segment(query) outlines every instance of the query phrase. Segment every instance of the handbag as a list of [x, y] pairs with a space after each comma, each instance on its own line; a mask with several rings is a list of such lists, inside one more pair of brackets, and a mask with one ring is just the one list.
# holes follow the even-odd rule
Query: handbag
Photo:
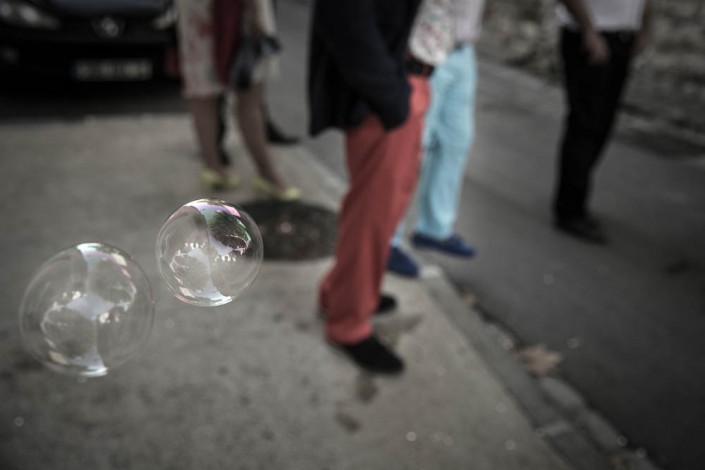
[[230, 84], [236, 90], [247, 90], [251, 88], [253, 84], [263, 79], [263, 74], [260, 70], [266, 60], [277, 54], [282, 49], [277, 38], [269, 36], [261, 36], [243, 35], [240, 40], [237, 52], [230, 73]]

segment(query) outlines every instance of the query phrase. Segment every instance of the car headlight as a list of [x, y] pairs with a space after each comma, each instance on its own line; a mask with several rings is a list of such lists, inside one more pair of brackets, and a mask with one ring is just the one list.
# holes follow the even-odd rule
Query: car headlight
[[19, 0], [0, 0], [0, 21], [4, 22], [11, 25], [29, 28], [46, 29], [58, 29], [60, 24], [58, 20], [44, 12], [35, 6], [25, 1]]
[[175, 24], [177, 19], [177, 12], [175, 6], [171, 5], [162, 13], [152, 21], [152, 25], [155, 29], [160, 30], [164, 30], [169, 28]]

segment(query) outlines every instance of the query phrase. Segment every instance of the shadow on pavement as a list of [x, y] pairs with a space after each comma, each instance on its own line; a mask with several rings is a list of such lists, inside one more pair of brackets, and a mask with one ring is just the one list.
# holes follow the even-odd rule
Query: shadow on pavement
[[103, 116], [133, 114], [186, 112], [186, 105], [180, 94], [180, 83], [175, 80], [162, 79], [145, 82], [101, 82], [86, 83], [61, 80], [51, 77], [0, 77], [0, 122], [8, 122], [60, 119], [80, 119], [93, 115]]

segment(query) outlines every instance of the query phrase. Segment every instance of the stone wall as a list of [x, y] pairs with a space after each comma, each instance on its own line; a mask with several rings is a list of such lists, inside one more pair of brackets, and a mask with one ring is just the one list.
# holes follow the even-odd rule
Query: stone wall
[[[705, 3], [701, 0], [652, 0], [654, 15], [651, 42], [648, 49], [636, 61], [625, 104], [632, 111], [701, 133], [705, 133]], [[552, 80], [558, 80], [560, 76], [560, 66], [556, 54], [557, 26], [555, 11], [556, 0], [488, 0], [488, 12], [479, 46], [480, 51], [516, 66], [524, 68]]]

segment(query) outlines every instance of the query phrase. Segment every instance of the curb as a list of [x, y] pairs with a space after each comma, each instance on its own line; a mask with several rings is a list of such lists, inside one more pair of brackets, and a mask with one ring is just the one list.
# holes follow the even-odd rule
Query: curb
[[646, 450], [629, 448], [627, 438], [598, 413], [588, 407], [583, 397], [573, 387], [553, 375], [534, 379], [512, 353], [516, 348], [517, 341], [507, 330], [498, 325], [484, 320], [481, 312], [463, 301], [449, 279], [439, 267], [434, 266], [424, 271], [422, 280], [443, 311], [475, 347], [499, 381], [525, 412], [539, 437], [543, 439], [570, 465], [577, 470], [613, 469], [618, 470], [661, 470], [647, 456]]

